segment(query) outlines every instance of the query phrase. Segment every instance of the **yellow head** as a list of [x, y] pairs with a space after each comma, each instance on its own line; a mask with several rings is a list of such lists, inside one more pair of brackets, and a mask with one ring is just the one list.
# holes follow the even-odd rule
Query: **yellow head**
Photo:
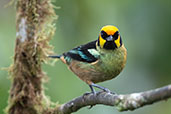
[[113, 50], [122, 46], [122, 40], [120, 35], [119, 32], [118, 28], [114, 27], [116, 26], [109, 25], [105, 25], [107, 26], [102, 27], [98, 40], [98, 46], [100, 46], [102, 48], [110, 50]]

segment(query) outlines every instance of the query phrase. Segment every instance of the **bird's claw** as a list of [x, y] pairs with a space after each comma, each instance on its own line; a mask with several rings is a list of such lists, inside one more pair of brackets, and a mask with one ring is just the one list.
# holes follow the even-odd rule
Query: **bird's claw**
[[91, 94], [91, 92], [87, 92], [83, 94], [83, 96], [87, 96], [87, 95]]
[[[85, 97], [91, 94], [94, 94], [92, 95], [96, 96], [96, 92], [87, 92], [83, 94], [83, 99], [87, 98]], [[92, 107], [91, 105], [90, 109]]]
[[82, 95], [85, 96], [86, 96], [90, 94], [96, 95], [96, 92], [87, 92]]
[[107, 88], [103, 88], [105, 89], [103, 91], [108, 93], [115, 94], [117, 93], [111, 91]]
[[111, 92], [108, 88], [104, 88], [103, 91], [108, 93], [112, 93]]

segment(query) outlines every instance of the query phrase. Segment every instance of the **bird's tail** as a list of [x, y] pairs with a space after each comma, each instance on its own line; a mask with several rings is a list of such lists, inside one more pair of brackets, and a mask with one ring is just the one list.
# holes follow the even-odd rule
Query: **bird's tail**
[[58, 58], [58, 59], [63, 55], [51, 55], [47, 57], [51, 58]]

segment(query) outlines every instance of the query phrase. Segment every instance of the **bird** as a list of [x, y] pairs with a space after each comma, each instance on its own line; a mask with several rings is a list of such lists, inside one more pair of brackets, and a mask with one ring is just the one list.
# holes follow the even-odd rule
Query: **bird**
[[60, 59], [63, 63], [67, 65], [70, 70], [83, 81], [87, 84], [88, 84], [90, 88], [92, 93], [96, 93], [95, 89], [92, 87], [98, 88], [106, 92], [112, 92], [107, 88], [103, 87], [97, 84], [97, 83], [102, 82], [113, 79], [114, 78], [119, 75], [125, 66], [127, 58], [127, 50], [124, 45], [122, 41], [121, 36], [119, 30], [116, 26], [110, 25], [106, 25], [101, 28], [100, 33], [98, 36], [98, 39], [72, 49], [71, 50], [60, 55], [49, 55], [50, 58], [55, 58]]

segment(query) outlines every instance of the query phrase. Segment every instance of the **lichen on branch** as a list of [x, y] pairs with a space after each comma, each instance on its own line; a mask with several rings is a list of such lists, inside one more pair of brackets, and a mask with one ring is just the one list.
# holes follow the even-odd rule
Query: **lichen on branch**
[[91, 93], [90, 94], [86, 94], [82, 96], [75, 98], [72, 100], [64, 104], [57, 108], [58, 112], [60, 112], [63, 114], [70, 114], [77, 111], [82, 108], [88, 106], [94, 106], [100, 104], [106, 105], [108, 106], [112, 106], [116, 107], [119, 111], [123, 111], [134, 110], [149, 104], [152, 104], [159, 101], [169, 99], [167, 98], [171, 98], [171, 85], [170, 85], [156, 89], [143, 92], [137, 93], [128, 94], [124, 95], [120, 95], [109, 93], [103, 92], [99, 92], [95, 95]]

